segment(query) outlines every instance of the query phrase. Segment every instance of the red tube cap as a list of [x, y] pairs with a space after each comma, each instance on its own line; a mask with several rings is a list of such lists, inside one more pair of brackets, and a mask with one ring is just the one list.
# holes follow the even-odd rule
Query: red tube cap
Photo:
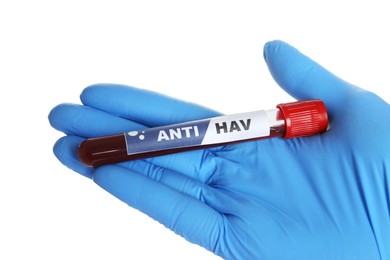
[[320, 100], [304, 100], [295, 102], [281, 104], [277, 105], [284, 117], [285, 123], [285, 133], [284, 138], [292, 138], [297, 137], [308, 136], [318, 134], [326, 131], [328, 127], [328, 118], [326, 108], [324, 103]]

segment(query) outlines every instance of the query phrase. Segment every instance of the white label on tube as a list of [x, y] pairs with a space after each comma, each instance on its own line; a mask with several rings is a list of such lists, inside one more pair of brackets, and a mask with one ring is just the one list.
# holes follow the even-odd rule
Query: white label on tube
[[265, 111], [254, 111], [256, 112], [245, 113], [227, 116], [224, 116], [211, 119], [203, 140], [202, 144], [206, 145], [207, 144], [220, 143], [236, 141], [257, 138], [267, 136], [270, 134], [270, 125], [268, 121], [267, 116]]

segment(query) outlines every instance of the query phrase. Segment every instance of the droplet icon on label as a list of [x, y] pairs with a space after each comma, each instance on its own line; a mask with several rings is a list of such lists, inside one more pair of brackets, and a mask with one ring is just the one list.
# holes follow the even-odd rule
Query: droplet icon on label
[[136, 136], [138, 133], [138, 131], [131, 131], [127, 133], [129, 134], [127, 135], [132, 136]]

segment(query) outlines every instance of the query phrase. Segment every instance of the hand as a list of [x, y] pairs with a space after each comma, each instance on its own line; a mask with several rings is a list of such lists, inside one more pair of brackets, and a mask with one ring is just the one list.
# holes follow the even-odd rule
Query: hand
[[322, 99], [327, 106], [332, 127], [322, 135], [287, 140], [275, 138], [122, 163], [94, 168], [87, 168], [78, 161], [76, 153], [78, 145], [85, 138], [216, 116], [220, 114], [212, 110], [147, 91], [119, 85], [101, 84], [86, 88], [81, 95], [82, 105], [61, 104], [51, 111], [49, 118], [53, 127], [67, 134], [54, 145], [54, 153], [63, 164], [89, 178], [121, 200], [149, 215], [188, 240], [204, 247], [218, 255], [230, 259], [390, 259], [390, 106], [374, 94], [354, 86], [338, 78], [286, 43], [275, 41], [265, 45], [264, 56], [271, 73], [279, 85], [296, 99]]

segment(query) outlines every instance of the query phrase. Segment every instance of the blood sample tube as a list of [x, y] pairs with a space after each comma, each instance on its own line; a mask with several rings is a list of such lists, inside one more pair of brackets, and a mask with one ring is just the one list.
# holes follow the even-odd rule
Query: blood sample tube
[[326, 131], [328, 127], [328, 119], [325, 104], [320, 100], [306, 100], [280, 104], [273, 109], [223, 116], [165, 126], [150, 128], [113, 135], [87, 139], [80, 144], [78, 151], [78, 156], [81, 162], [88, 166], [93, 167], [125, 161], [146, 158], [191, 150], [207, 148], [251, 140], [256, 140], [279, 136], [290, 138], [314, 135]]

